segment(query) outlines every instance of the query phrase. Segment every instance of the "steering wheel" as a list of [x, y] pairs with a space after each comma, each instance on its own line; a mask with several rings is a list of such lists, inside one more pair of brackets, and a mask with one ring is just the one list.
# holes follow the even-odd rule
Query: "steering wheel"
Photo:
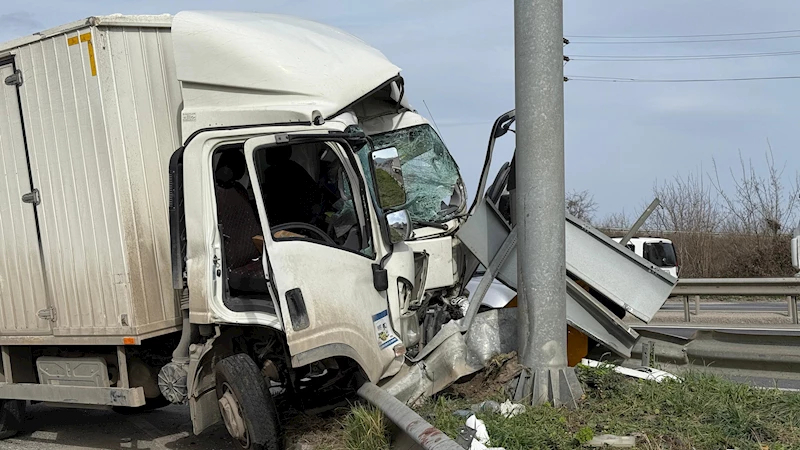
[[300, 222], [290, 222], [272, 227], [270, 230], [273, 235], [279, 231], [294, 229], [298, 229], [307, 231], [319, 236], [322, 240], [328, 244], [335, 246], [337, 245], [335, 241], [326, 233], [322, 230], [312, 225]]

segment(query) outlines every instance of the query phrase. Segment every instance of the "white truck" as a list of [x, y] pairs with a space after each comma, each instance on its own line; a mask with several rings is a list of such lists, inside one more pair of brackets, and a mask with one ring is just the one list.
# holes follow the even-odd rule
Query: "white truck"
[[[677, 253], [671, 240], [665, 238], [655, 237], [634, 237], [629, 240], [625, 246], [637, 255], [642, 257], [669, 274], [677, 279], [679, 271], [679, 263]], [[623, 238], [617, 237], [612, 239], [616, 242], [620, 242]]]
[[[377, 50], [341, 30], [293, 17], [231, 12], [183, 12], [173, 16], [95, 16], [0, 45], [0, 187], [0, 438], [15, 434], [28, 401], [129, 409], [188, 403], [196, 434], [221, 420], [243, 449], [280, 449], [277, 400], [305, 408], [326, 405], [368, 381], [378, 384], [408, 403], [480, 368], [494, 353], [515, 346], [515, 309], [479, 311], [477, 306], [465, 309], [466, 285], [481, 262], [490, 267], [510, 226], [491, 215], [492, 203], [482, 199], [470, 213], [458, 167], [435, 130], [409, 105], [400, 71]], [[676, 282], [579, 221], [568, 218], [569, 324], [618, 353], [629, 353], [637, 336], [606, 305], [648, 320], [661, 306]], [[511, 286], [516, 280], [513, 257], [496, 276]]]

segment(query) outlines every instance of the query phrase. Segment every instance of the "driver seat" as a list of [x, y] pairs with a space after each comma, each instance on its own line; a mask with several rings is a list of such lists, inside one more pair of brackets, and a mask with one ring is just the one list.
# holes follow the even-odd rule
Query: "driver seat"
[[246, 190], [239, 181], [244, 176], [246, 169], [246, 162], [243, 154], [235, 149], [223, 152], [215, 170], [215, 194], [217, 202], [218, 219], [223, 237], [223, 246], [229, 289], [249, 293], [269, 294], [269, 292], [261, 258], [262, 253], [253, 242], [252, 238], [263, 234], [260, 221], [248, 198]]

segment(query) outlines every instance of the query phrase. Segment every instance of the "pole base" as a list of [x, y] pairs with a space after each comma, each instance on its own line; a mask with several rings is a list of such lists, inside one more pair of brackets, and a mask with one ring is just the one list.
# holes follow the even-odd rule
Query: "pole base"
[[572, 367], [557, 367], [559, 368], [530, 369], [524, 368], [519, 376], [510, 382], [508, 386], [511, 396], [515, 402], [532, 405], [540, 405], [548, 402], [557, 408], [562, 406], [572, 409], [576, 408], [583, 395], [583, 390]]

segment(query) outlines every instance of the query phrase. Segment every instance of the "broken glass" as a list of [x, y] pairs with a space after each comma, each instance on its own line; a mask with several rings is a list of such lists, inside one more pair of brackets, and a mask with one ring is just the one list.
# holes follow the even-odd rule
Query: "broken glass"
[[441, 223], [452, 219], [463, 212], [466, 202], [465, 191], [457, 164], [438, 135], [430, 125], [425, 124], [392, 131], [373, 136], [374, 148], [379, 149], [390, 147], [397, 148], [401, 161], [407, 196], [406, 208], [414, 222], [432, 222]]

